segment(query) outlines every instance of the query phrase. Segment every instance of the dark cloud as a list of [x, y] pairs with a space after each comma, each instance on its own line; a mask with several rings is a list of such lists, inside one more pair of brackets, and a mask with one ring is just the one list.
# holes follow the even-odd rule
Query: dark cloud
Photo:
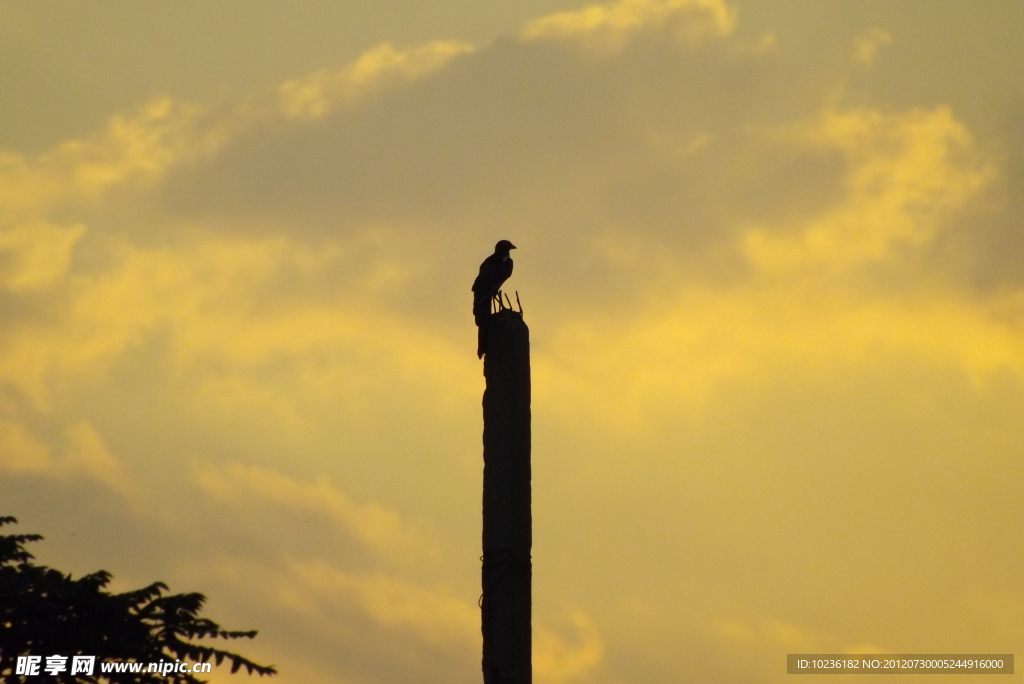
[[731, 219], [806, 210], [834, 196], [838, 165], [818, 152], [763, 145], [745, 127], [772, 124], [793, 100], [772, 89], [772, 59], [741, 54], [730, 42], [693, 51], [660, 39], [609, 57], [585, 56], [568, 45], [525, 44], [507, 38], [471, 55], [461, 57], [437, 74], [390, 93], [355, 111], [334, 114], [325, 120], [252, 131], [207, 165], [181, 169], [170, 178], [163, 196], [170, 210], [183, 217], [274, 216], [297, 219], [310, 231], [341, 232], [375, 222], [426, 227], [530, 226], [539, 233], [558, 232], [580, 236], [612, 224], [655, 235], [668, 243], [691, 247], [720, 236]]
[[[284, 124], [248, 131], [207, 164], [179, 167], [170, 176], [159, 197], [173, 221], [185, 220], [244, 234], [288, 234], [303, 240], [357, 239], [367, 230], [386, 226], [393, 239], [382, 243], [423, 268], [392, 303], [409, 314], [456, 320], [462, 313], [475, 266], [500, 238], [510, 238], [522, 249], [516, 287], [528, 283], [547, 292], [585, 291], [597, 301], [630, 302], [660, 271], [653, 263], [634, 262], [625, 270], [594, 244], [604, 236], [618, 236], [708, 272], [722, 269], [721, 257], [745, 224], [783, 222], [818, 212], [841, 197], [844, 161], [827, 151], [769, 133], [781, 122], [816, 111], [826, 87], [816, 79], [794, 90], [771, 55], [755, 55], [736, 40], [727, 39], [698, 48], [681, 47], [666, 36], [655, 36], [613, 55], [588, 55], [570, 44], [521, 42], [507, 37], [473, 54], [460, 56], [438, 72], [385, 93], [351, 111], [340, 110], [320, 120]], [[460, 277], [437, 265], [454, 262], [468, 264]], [[734, 254], [725, 272], [741, 272], [745, 267]], [[579, 300], [555, 299], [553, 305], [579, 305]], [[716, 261], [700, 265], [709, 253]], [[364, 263], [378, 263], [379, 253]]]
[[1024, 100], [1005, 109], [1004, 126], [997, 136], [984, 138], [981, 145], [1002, 151], [998, 155], [997, 174], [975, 202], [953, 220], [927, 255], [928, 260], [950, 274], [959, 277], [973, 289], [983, 293], [1008, 288], [1016, 288], [1024, 284], [1024, 206]]

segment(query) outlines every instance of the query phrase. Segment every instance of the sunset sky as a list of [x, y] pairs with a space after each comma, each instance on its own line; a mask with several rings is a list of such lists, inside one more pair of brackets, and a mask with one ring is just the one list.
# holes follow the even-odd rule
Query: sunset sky
[[[770, 683], [786, 681], [786, 653], [1024, 653], [1024, 2], [1012, 0], [666, 0], [470, 2], [466, 0], [221, 0], [215, 3], [49, 0], [0, 5], [0, 512], [47, 539], [31, 547], [39, 562], [79, 575], [106, 568], [120, 592], [157, 580], [210, 597], [206, 613], [229, 628], [260, 630], [239, 652], [280, 669], [279, 684], [455, 684], [480, 682], [481, 368], [469, 286], [497, 239], [513, 240], [517, 289], [531, 333], [533, 378], [534, 666], [536, 684]], [[222, 669], [213, 682], [257, 681]]]

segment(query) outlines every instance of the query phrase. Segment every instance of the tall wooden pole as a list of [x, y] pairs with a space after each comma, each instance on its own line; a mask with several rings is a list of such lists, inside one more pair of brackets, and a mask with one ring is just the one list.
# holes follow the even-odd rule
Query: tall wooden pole
[[505, 309], [490, 316], [484, 371], [486, 387], [483, 399], [484, 431], [482, 614], [484, 684], [532, 684], [531, 644], [532, 524], [531, 501], [531, 436], [529, 331], [520, 313]]

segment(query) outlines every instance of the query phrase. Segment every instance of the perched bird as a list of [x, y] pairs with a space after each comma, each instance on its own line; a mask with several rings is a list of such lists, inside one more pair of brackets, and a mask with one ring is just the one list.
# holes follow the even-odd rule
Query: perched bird
[[472, 286], [474, 297], [473, 312], [478, 331], [478, 358], [482, 358], [486, 351], [487, 341], [487, 330], [491, 307], [491, 302], [498, 294], [500, 288], [513, 272], [513, 262], [510, 256], [510, 249], [517, 249], [509, 240], [501, 240], [496, 244], [494, 253], [486, 258], [480, 266], [479, 273]]

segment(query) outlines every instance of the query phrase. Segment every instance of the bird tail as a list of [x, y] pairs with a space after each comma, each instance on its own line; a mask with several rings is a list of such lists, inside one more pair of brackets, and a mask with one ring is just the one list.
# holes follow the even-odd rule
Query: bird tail
[[473, 310], [475, 322], [478, 327], [478, 359], [482, 357], [486, 351], [491, 305], [490, 298], [486, 296], [478, 296], [474, 299]]
[[478, 359], [483, 357], [487, 350], [488, 332], [487, 320], [478, 329], [478, 347], [477, 351]]
[[481, 328], [488, 320], [491, 310], [491, 302], [489, 297], [485, 296], [479, 296], [474, 299], [473, 308], [473, 313], [476, 325]]

